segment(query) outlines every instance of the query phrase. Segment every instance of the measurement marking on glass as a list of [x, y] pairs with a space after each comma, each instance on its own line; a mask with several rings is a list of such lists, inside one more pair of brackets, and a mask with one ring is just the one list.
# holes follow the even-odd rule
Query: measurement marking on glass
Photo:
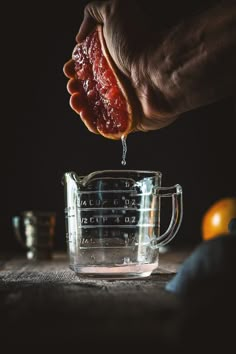
[[78, 229], [87, 228], [119, 228], [134, 228], [134, 229], [138, 227], [154, 227], [157, 225], [155, 224], [139, 224], [129, 225], [131, 224], [126, 225], [122, 224], [123, 225], [110, 225], [102, 224], [99, 224], [95, 225], [78, 225], [77, 227]]
[[[90, 211], [99, 210], [97, 211], [106, 210], [113, 210], [118, 211], [116, 210], [133, 211], [141, 212], [146, 211], [157, 211], [160, 209], [156, 208], [139, 208], [131, 207], [133, 208], [119, 207], [115, 207], [117, 208], [111, 207], [100, 207], [102, 208], [97, 207], [91, 208], [93, 207], [88, 208], [78, 207], [78, 210], [83, 211]], [[102, 214], [101, 218], [103, 216]]]
[[123, 135], [121, 136], [122, 148], [122, 159], [121, 163], [124, 167], [126, 165], [126, 161], [127, 147], [127, 140], [126, 142], [127, 137]]
[[[100, 192], [105, 193], [114, 193], [114, 192], [118, 194], [119, 193], [123, 193], [130, 194], [131, 197], [139, 196], [150, 195], [153, 193], [151, 192], [145, 192], [137, 193], [136, 190], [109, 190], [102, 189], [98, 191]], [[79, 191], [78, 195], [80, 196], [81, 195], [86, 194], [84, 195], [94, 194], [98, 194], [98, 192], [97, 190], [92, 190], [90, 191]]]

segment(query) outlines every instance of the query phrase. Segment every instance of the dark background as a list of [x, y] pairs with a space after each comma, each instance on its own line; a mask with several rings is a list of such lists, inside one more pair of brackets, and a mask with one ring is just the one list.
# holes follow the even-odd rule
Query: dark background
[[[62, 71], [63, 65], [70, 57], [75, 44], [75, 37], [83, 16], [83, 9], [87, 1], [69, 1], [62, 4], [54, 4], [50, 10], [45, 3], [33, 2], [27, 4], [23, 2], [9, 6], [6, 12], [7, 24], [2, 30], [2, 85], [1, 178], [0, 250], [16, 250], [20, 248], [14, 237], [11, 225], [11, 217], [25, 210], [52, 210], [57, 212], [57, 220], [55, 244], [56, 249], [65, 249], [64, 208], [64, 198], [61, 180], [64, 172], [73, 170], [80, 174], [103, 169], [122, 169], [121, 162], [122, 149], [120, 141], [112, 141], [90, 133], [69, 106], [69, 95], [66, 89], [67, 80]], [[184, 219], [177, 238], [174, 242], [179, 243], [199, 242], [201, 238], [201, 221], [203, 214], [210, 205], [221, 197], [236, 196], [235, 147], [235, 116], [233, 100], [229, 98], [185, 114], [171, 126], [156, 132], [130, 134], [127, 140], [128, 145], [127, 164], [125, 168], [158, 170], [163, 172], [163, 185], [167, 186], [177, 183], [182, 185], [184, 193]], [[176, 5], [158, 4], [160, 11], [164, 11], [167, 15], [162, 17], [162, 21], [169, 21], [176, 16], [200, 10], [196, 1], [180, 2]]]

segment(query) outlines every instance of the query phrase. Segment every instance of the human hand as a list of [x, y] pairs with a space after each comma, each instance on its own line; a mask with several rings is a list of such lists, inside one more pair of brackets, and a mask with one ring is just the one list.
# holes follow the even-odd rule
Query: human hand
[[[170, 124], [176, 119], [176, 115], [171, 111], [169, 105], [160, 89], [152, 88], [152, 85], [147, 85], [150, 74], [145, 66], [148, 56], [151, 52], [153, 44], [157, 47], [157, 42], [161, 41], [162, 33], [157, 27], [156, 17], [150, 16], [152, 9], [147, 10], [141, 6], [137, 6], [137, 1], [131, 0], [127, 2], [116, 0], [112, 1], [102, 1], [89, 3], [85, 8], [84, 19], [75, 40], [80, 44], [95, 28], [99, 24], [103, 24], [103, 35], [109, 52], [114, 62], [118, 68], [129, 80], [138, 102], [136, 110], [136, 122], [135, 131], [148, 131], [162, 128]], [[77, 81], [74, 69], [74, 64], [71, 59], [64, 65], [64, 73], [70, 79], [67, 86], [68, 91], [71, 94], [70, 105], [79, 114], [78, 102], [76, 96], [78, 89]], [[95, 132], [91, 126], [90, 130]]]

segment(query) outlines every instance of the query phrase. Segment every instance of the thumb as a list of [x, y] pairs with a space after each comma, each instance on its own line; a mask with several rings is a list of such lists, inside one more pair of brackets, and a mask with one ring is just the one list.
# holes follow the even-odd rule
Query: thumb
[[88, 34], [90, 34], [97, 24], [103, 24], [105, 21], [107, 10], [109, 3], [108, 1], [97, 1], [87, 4], [87, 5], [84, 10], [84, 17], [81, 25], [77, 35], [76, 36], [76, 40], [78, 43], [84, 40]]

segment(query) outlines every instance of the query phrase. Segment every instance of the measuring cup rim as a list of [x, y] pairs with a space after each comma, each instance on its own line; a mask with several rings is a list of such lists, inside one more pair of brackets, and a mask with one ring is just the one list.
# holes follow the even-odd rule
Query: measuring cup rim
[[[149, 177], [155, 177], [157, 176], [162, 177], [162, 172], [153, 170], [140, 170], [130, 169], [126, 170], [120, 169], [106, 169], [102, 170], [99, 170], [91, 172], [86, 175], [78, 175], [75, 171], [71, 171], [65, 172], [63, 176], [64, 176], [68, 174], [73, 176], [74, 177], [78, 177], [80, 181], [83, 178], [91, 176], [92, 177], [98, 175], [96, 174], [109, 173], [120, 173], [125, 174], [129, 173], [140, 174], [148, 178]], [[151, 176], [145, 176], [145, 175], [149, 175]], [[88, 180], [90, 179], [89, 177]]]

